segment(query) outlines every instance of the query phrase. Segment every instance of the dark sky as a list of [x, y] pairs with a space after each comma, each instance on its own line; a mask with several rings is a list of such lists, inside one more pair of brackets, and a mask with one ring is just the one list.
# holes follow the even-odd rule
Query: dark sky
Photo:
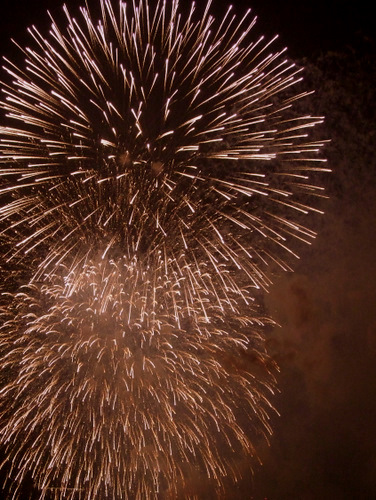
[[[286, 274], [277, 280], [266, 300], [267, 308], [281, 326], [270, 335], [271, 349], [281, 368], [279, 379], [281, 392], [275, 397], [274, 404], [282, 416], [273, 418], [274, 435], [269, 446], [260, 450], [264, 466], [257, 469], [253, 494], [243, 498], [278, 500], [370, 500], [376, 497], [376, 433], [375, 429], [376, 413], [376, 228], [375, 176], [367, 177], [354, 161], [352, 172], [341, 180], [341, 196], [333, 194], [320, 227], [320, 233], [312, 248], [303, 251], [294, 274]], [[349, 2], [329, 0], [325, 2], [249, 0], [242, 5], [250, 6], [259, 17], [258, 29], [271, 35], [279, 33], [283, 45], [288, 45], [292, 57], [310, 57], [329, 50], [340, 50], [349, 45], [357, 45], [362, 37], [374, 38], [375, 19], [365, 1]], [[0, 30], [1, 53], [11, 54], [12, 48], [7, 41], [12, 35], [21, 41], [25, 28], [32, 23], [46, 26], [45, 10], [59, 11], [57, 0], [31, 2], [3, 0]], [[371, 134], [362, 147], [371, 150], [370, 141], [376, 142], [376, 136]], [[376, 161], [371, 157], [368, 170], [376, 170]], [[342, 156], [346, 156], [346, 150], [334, 144]], [[354, 92], [353, 107], [358, 106]], [[334, 177], [338, 165], [333, 162]], [[345, 136], [343, 142], [350, 141], [351, 137]]]
[[[339, 48], [354, 41], [360, 33], [367, 36], [374, 36], [375, 26], [374, 17], [371, 11], [371, 3], [364, 0], [345, 2], [338, 0], [318, 0], [309, 2], [294, 0], [275, 1], [269, 0], [236, 0], [232, 2], [221, 1], [213, 3], [223, 7], [231, 2], [240, 13], [250, 7], [259, 18], [258, 27], [263, 33], [272, 35], [279, 34], [283, 44], [288, 46], [293, 57], [299, 57], [308, 56], [318, 51]], [[50, 10], [55, 15], [61, 11], [60, 6], [63, 2], [56, 0], [40, 0], [36, 1], [18, 0], [3, 0], [1, 8], [0, 33], [1, 46], [5, 48], [10, 37], [22, 38], [25, 28], [31, 24], [44, 25], [47, 19], [46, 10]], [[67, 0], [67, 6], [73, 6], [81, 5], [79, 1]]]
[[[357, 33], [368, 35], [373, 34], [375, 26], [374, 18], [371, 14], [371, 7], [365, 0], [346, 2], [339, 0], [333, 0], [299, 1], [295, 0], [275, 1], [255, 0], [249, 3], [259, 18], [259, 22], [263, 30], [279, 34], [282, 40], [291, 50], [292, 56], [296, 57], [309, 56], [313, 53], [330, 49], [338, 49], [349, 43], [353, 42], [357, 37]], [[236, 1], [235, 5], [242, 5], [241, 1]]]

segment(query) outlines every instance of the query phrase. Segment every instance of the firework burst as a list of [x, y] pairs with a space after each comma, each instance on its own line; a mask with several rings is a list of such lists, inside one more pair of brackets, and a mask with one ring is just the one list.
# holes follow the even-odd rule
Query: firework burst
[[318, 143], [309, 140], [307, 131], [321, 119], [290, 113], [295, 100], [305, 96], [290, 91], [299, 81], [300, 70], [263, 38], [250, 40], [254, 21], [248, 12], [240, 19], [229, 10], [219, 22], [210, 14], [210, 2], [197, 13], [195, 4], [182, 14], [177, 1], [159, 2], [152, 8], [142, 0], [128, 4], [100, 0], [101, 16], [97, 22], [86, 7], [77, 21], [65, 7], [66, 26], [62, 29], [53, 21], [47, 37], [31, 27], [32, 46], [21, 49], [26, 57], [22, 69], [6, 59], [4, 67], [11, 79], [3, 85], [2, 107], [7, 114], [7, 126], [0, 127], [1, 221], [5, 284], [1, 332], [2, 372], [0, 438], [7, 448], [8, 460], [20, 480], [29, 469], [44, 498], [55, 487], [56, 498], [154, 498], [169, 487], [172, 496], [177, 495], [177, 484], [184, 483], [187, 463], [215, 479], [219, 491], [226, 475], [237, 481], [236, 454], [253, 455], [252, 432], [269, 433], [267, 393], [272, 390], [273, 380], [260, 329], [271, 321], [262, 317], [257, 306], [258, 291], [269, 286], [268, 268], [271, 264], [286, 268], [286, 256], [293, 254], [294, 240], [308, 241], [315, 236], [300, 220], [315, 210], [309, 200], [322, 194], [322, 188], [311, 183], [310, 173], [322, 170]]
[[[11, 461], [21, 470], [33, 470], [39, 489], [58, 484], [63, 499], [72, 491], [82, 498], [146, 498], [156, 496], [160, 489], [169, 485], [173, 490], [184, 481], [186, 467], [197, 466], [220, 483], [231, 465], [240, 456], [255, 453], [250, 434], [240, 423], [242, 416], [260, 432], [266, 432], [268, 403], [266, 396], [271, 389], [272, 377], [257, 377], [258, 366], [266, 364], [266, 374], [270, 368], [258, 329], [266, 321], [249, 306], [243, 315], [239, 307], [226, 314], [217, 306], [214, 294], [205, 297], [210, 323], [202, 313], [202, 303], [198, 300], [190, 306], [196, 308], [196, 320], [181, 298], [171, 297], [170, 277], [154, 269], [152, 279], [157, 275], [158, 288], [151, 281], [148, 271], [142, 271], [133, 263], [106, 261], [89, 262], [76, 274], [71, 272], [64, 276], [51, 276], [41, 284], [30, 285], [20, 291], [13, 302], [17, 309], [3, 325], [3, 370], [13, 375], [1, 391], [8, 404], [3, 417], [2, 440], [9, 445]], [[152, 290], [153, 300], [148, 301], [147, 287]], [[178, 325], [176, 309], [185, 322]]]

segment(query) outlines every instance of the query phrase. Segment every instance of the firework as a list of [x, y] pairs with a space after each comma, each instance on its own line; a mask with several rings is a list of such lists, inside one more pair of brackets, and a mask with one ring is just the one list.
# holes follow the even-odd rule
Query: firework
[[322, 195], [322, 188], [313, 184], [309, 174], [322, 170], [318, 143], [309, 140], [307, 131], [321, 120], [311, 116], [296, 117], [290, 108], [303, 95], [290, 90], [300, 81], [300, 72], [281, 51], [272, 51], [274, 40], [250, 39], [254, 22], [249, 11], [240, 19], [229, 10], [219, 22], [210, 13], [210, 2], [197, 13], [195, 4], [182, 14], [177, 1], [157, 3], [153, 8], [146, 2], [127, 4], [100, 0], [101, 14], [99, 22], [83, 7], [78, 21], [65, 9], [67, 24], [62, 29], [53, 21], [47, 37], [34, 27], [29, 30], [34, 44], [22, 49], [26, 61], [21, 68], [6, 60], [4, 67], [11, 79], [3, 85], [2, 107], [7, 114], [7, 126], [0, 127], [1, 217], [5, 284], [1, 332], [2, 372], [0, 439], [5, 444], [10, 466], [20, 480], [30, 470], [43, 498], [55, 488], [57, 498], [154, 498], [167, 487], [175, 497], [189, 463], [214, 479], [219, 490], [226, 475], [237, 481], [236, 455], [254, 455], [251, 428], [262, 434], [269, 433], [267, 395], [272, 389], [271, 363], [265, 352], [262, 326], [269, 324], [257, 307], [260, 290], [269, 287], [269, 266], [287, 267], [286, 257], [294, 252], [294, 240], [310, 241], [315, 235], [301, 220], [315, 210], [309, 200]]
[[[146, 498], [156, 495], [162, 486], [184, 483], [184, 467], [196, 465], [220, 482], [233, 461], [243, 454], [254, 454], [251, 440], [238, 420], [243, 414], [262, 433], [268, 428], [266, 395], [271, 389], [271, 378], [256, 378], [258, 366], [268, 363], [258, 328], [265, 320], [250, 306], [244, 316], [240, 310], [225, 314], [217, 305], [214, 294], [205, 296], [208, 321], [202, 315], [202, 303], [196, 299], [197, 319], [187, 310], [182, 298], [170, 296], [170, 277], [164, 275], [163, 267], [152, 272], [159, 286], [152, 283], [148, 271], [121, 259], [116, 262], [99, 259], [86, 264], [77, 277], [73, 271], [64, 276], [52, 276], [42, 284], [31, 285], [20, 291], [15, 301], [16, 311], [3, 326], [3, 370], [15, 375], [2, 389], [2, 395], [8, 402], [2, 434], [5, 443], [18, 443], [17, 449], [12, 446], [10, 456], [16, 468], [33, 471], [40, 491], [59, 483], [64, 499], [71, 488], [83, 498]], [[179, 327], [176, 318], [176, 308], [186, 321]], [[154, 295], [152, 303], [148, 303], [146, 287]], [[247, 358], [253, 361], [245, 368]]]

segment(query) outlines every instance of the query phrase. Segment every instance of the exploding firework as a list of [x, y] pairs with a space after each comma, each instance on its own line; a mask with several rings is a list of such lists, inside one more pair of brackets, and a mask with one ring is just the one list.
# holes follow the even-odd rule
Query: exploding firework
[[[220, 483], [234, 459], [254, 453], [252, 442], [240, 422], [243, 416], [262, 433], [268, 428], [266, 395], [272, 388], [264, 373], [262, 378], [258, 377], [259, 366], [265, 364], [266, 374], [270, 368], [258, 328], [265, 321], [249, 306], [245, 314], [235, 308], [227, 314], [215, 304], [215, 296], [206, 294], [206, 314], [211, 316], [210, 322], [201, 314], [202, 304], [197, 300], [197, 319], [193, 320], [181, 297], [170, 297], [170, 278], [164, 275], [164, 269], [153, 270], [153, 280], [157, 274], [158, 288], [151, 281], [148, 271], [142, 271], [133, 263], [100, 260], [89, 262], [76, 274], [71, 272], [63, 276], [52, 276], [42, 284], [31, 285], [20, 291], [15, 301], [16, 311], [3, 326], [3, 370], [14, 375], [1, 392], [8, 402], [2, 434], [5, 443], [11, 443], [11, 460], [19, 469], [33, 470], [40, 490], [51, 484], [64, 485], [60, 492], [64, 499], [69, 491], [83, 491], [82, 498], [147, 498], [154, 495], [163, 487], [182, 484], [187, 466], [197, 465]], [[185, 324], [179, 326], [175, 316], [178, 307], [180, 317], [185, 313]], [[147, 287], [152, 287], [153, 303], [148, 303]]]
[[321, 119], [310, 116], [297, 117], [290, 111], [295, 101], [305, 95], [290, 91], [299, 81], [300, 70], [263, 38], [250, 40], [254, 21], [248, 12], [240, 19], [228, 11], [218, 23], [210, 13], [210, 2], [196, 13], [196, 5], [180, 11], [178, 2], [117, 4], [102, 0], [99, 22], [83, 7], [78, 21], [65, 9], [67, 24], [62, 29], [53, 21], [47, 37], [34, 27], [29, 30], [34, 44], [22, 50], [26, 58], [22, 69], [6, 59], [5, 68], [12, 80], [3, 84], [3, 106], [9, 123], [0, 128], [3, 260], [4, 287], [1, 338], [2, 372], [0, 438], [7, 451], [7, 465], [19, 482], [29, 470], [44, 499], [54, 489], [56, 498], [155, 498], [163, 491], [177, 497], [179, 484], [184, 484], [188, 463], [215, 480], [219, 492], [226, 475], [236, 481], [240, 474], [236, 464], [239, 455], [253, 456], [252, 429], [259, 434], [268, 434], [268, 393], [273, 389], [272, 364], [265, 351], [262, 327], [270, 323], [257, 308], [259, 290], [269, 287], [268, 267], [276, 264], [283, 268], [295, 240], [309, 241], [315, 236], [300, 220], [314, 210], [309, 199], [320, 196], [323, 188], [313, 185], [309, 173], [320, 171], [319, 143], [309, 140], [307, 131]]

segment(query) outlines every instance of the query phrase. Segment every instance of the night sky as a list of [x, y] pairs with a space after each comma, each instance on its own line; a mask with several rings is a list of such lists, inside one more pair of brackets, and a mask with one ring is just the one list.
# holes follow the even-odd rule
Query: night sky
[[[343, 2], [339, 0], [319, 0], [315, 2], [300, 2], [296, 0], [275, 1], [269, 0], [261, 0], [245, 1], [238, 0], [231, 2], [214, 1], [213, 11], [227, 8], [228, 3], [234, 5], [239, 13], [250, 7], [254, 13], [259, 18], [258, 27], [263, 33], [272, 35], [279, 34], [281, 38], [281, 43], [289, 47], [289, 53], [294, 57], [300, 57], [309, 56], [320, 51], [340, 48], [349, 43], [353, 43], [359, 33], [370, 36], [374, 35], [375, 23], [370, 4], [365, 0], [360, 0], [356, 2]], [[54, 15], [60, 15], [60, 4], [65, 3], [70, 6], [77, 6], [81, 4], [72, 0], [65, 2], [60, 2], [56, 0], [43, 0], [31, 2], [24, 0], [2, 0], [2, 8], [0, 41], [5, 50], [9, 47], [8, 42], [11, 36], [18, 40], [22, 39], [26, 27], [35, 24], [39, 26], [48, 21], [46, 11], [49, 10]]]
[[[372, 154], [376, 140], [375, 133], [367, 132], [367, 119], [371, 129], [376, 123], [373, 115], [364, 111], [362, 122], [364, 140], [344, 135], [350, 128], [335, 126], [335, 120], [328, 119], [324, 132], [334, 139], [328, 149], [329, 166], [333, 169], [332, 180], [328, 182], [329, 199], [324, 206], [326, 214], [316, 223], [319, 235], [311, 247], [300, 251], [301, 259], [295, 263], [295, 273], [278, 276], [265, 301], [266, 308], [281, 326], [270, 333], [268, 341], [273, 356], [280, 366], [279, 383], [280, 393], [272, 400], [280, 415], [273, 418], [274, 433], [269, 445], [261, 448], [262, 467], [257, 467], [254, 482], [254, 493], [245, 495], [246, 487], [228, 498], [247, 498], [275, 500], [336, 500], [376, 498], [376, 396], [376, 184], [376, 162]], [[352, 53], [375, 61], [374, 36], [375, 19], [365, 1], [345, 2], [331, 0], [314, 2], [255, 0], [248, 2], [237, 0], [236, 4], [250, 6], [259, 17], [258, 30], [271, 35], [279, 33], [282, 45], [288, 45], [291, 57], [312, 61], [329, 51]], [[1, 53], [11, 55], [13, 50], [8, 40], [11, 35], [22, 42], [25, 28], [32, 23], [46, 25], [48, 19], [44, 11], [60, 12], [58, 0], [32, 2], [3, 0], [0, 30]], [[351, 121], [348, 109], [360, 107], [364, 93], [376, 83], [370, 76], [370, 81], [360, 81], [358, 94], [353, 90], [348, 108], [341, 110], [340, 119]], [[321, 94], [318, 88], [317, 100], [320, 111], [326, 107], [320, 102]], [[210, 493], [203, 492], [202, 499], [211, 498]], [[357, 79], [353, 73], [348, 78]]]

